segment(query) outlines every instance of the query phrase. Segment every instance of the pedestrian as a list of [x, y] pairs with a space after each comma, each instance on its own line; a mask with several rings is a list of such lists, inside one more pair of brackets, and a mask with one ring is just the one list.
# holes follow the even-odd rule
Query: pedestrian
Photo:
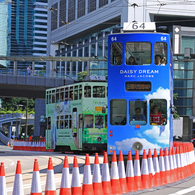
[[27, 68], [27, 73], [29, 76], [31, 72], [31, 68], [30, 64]]

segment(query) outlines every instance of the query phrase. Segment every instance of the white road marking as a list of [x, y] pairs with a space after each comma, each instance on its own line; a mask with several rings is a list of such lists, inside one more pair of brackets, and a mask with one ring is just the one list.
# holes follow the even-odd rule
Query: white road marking
[[195, 190], [195, 186], [189, 188], [176, 192], [177, 193], [168, 194], [171, 195], [181, 195], [186, 194], [190, 192]]
[[10, 166], [13, 166], [15, 163], [13, 161]]

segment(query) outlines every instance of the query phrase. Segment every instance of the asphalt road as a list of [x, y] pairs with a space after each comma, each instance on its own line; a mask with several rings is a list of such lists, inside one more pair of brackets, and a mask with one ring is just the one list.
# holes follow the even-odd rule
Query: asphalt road
[[[7, 190], [7, 195], [11, 195], [13, 191], [13, 187], [15, 176], [15, 172], [17, 161], [20, 160], [21, 162], [22, 169], [23, 187], [25, 195], [30, 194], [32, 178], [33, 169], [34, 163], [34, 159], [37, 158], [38, 160], [40, 172], [42, 192], [46, 191], [45, 190], [45, 186], [47, 171], [48, 161], [49, 157], [52, 157], [54, 169], [57, 194], [59, 194], [63, 166], [64, 154], [51, 152], [45, 152], [13, 151], [11, 147], [3, 146], [5, 145], [0, 145], [0, 161], [5, 163], [6, 184]], [[127, 193], [130, 195], [135, 194], [154, 195], [158, 194], [163, 195], [184, 195], [182, 194], [195, 195], [195, 174], [187, 179], [164, 186], [155, 188], [148, 190], [139, 191], [132, 193]], [[82, 185], [84, 168], [85, 159], [85, 155], [77, 155], [78, 163], [79, 165], [80, 179]], [[72, 174], [73, 162], [74, 154], [67, 154], [69, 163], [70, 175], [70, 180], [71, 182]], [[90, 154], [90, 159], [92, 174], [93, 176], [93, 170], [94, 156]], [[103, 156], [99, 155], [100, 167], [102, 167], [103, 160]]]

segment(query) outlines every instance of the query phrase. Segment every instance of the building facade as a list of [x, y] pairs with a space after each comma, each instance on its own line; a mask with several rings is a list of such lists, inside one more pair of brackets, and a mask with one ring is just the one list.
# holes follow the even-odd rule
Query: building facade
[[[187, 58], [184, 56], [185, 50], [194, 53], [195, 41], [194, 29], [195, 25], [193, 21], [195, 14], [195, 2], [187, 0], [177, 0], [173, 1], [165, 0], [160, 2], [151, 0], [137, 0], [136, 2], [131, 0], [48, 0], [48, 6], [52, 9], [48, 13], [48, 46], [47, 55], [58, 56], [91, 56], [100, 56], [107, 57], [107, 36], [111, 33], [119, 32], [124, 22], [130, 22], [134, 21], [141, 22], [156, 22], [157, 31], [171, 34], [173, 53], [178, 56], [174, 58], [174, 89], [175, 93], [178, 93], [178, 98], [175, 102], [179, 115], [191, 115], [195, 116], [194, 91], [195, 76], [194, 75], [194, 62], [191, 56]], [[74, 78], [80, 72], [86, 69], [87, 65], [85, 63], [77, 62], [74, 63], [70, 69], [70, 62], [56, 62], [56, 70], [62, 74], [68, 75], [71, 68]], [[46, 68], [50, 69], [50, 65]]]
[[[8, 19], [4, 18], [1, 22], [5, 27], [6, 32], [7, 32], [5, 36], [0, 36], [0, 40], [1, 39], [5, 42], [5, 46], [1, 55], [16, 56], [30, 56], [34, 55], [39, 56], [45, 56], [47, 52], [46, 53], [47, 47], [47, 6], [47, 0], [41, 0], [33, 1], [23, 0], [21, 1], [17, 0], [13, 0], [9, 2], [4, 2], [4, 4], [8, 6], [6, 7]], [[26, 69], [30, 65], [32, 65], [32, 62], [20, 61], [17, 66], [19, 70]], [[35, 69], [39, 69], [43, 68], [46, 64], [46, 62], [35, 62]], [[13, 68], [13, 61], [7, 63], [6, 65], [10, 68]], [[3, 39], [5, 37], [6, 35], [6, 39]]]

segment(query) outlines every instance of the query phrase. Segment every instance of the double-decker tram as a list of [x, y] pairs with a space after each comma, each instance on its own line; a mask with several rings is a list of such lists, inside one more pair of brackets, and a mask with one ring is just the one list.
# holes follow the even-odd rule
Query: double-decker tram
[[[148, 24], [151, 31], [151, 24], [145, 23], [134, 23], [130, 24], [124, 24], [123, 33], [109, 35], [108, 40], [108, 137], [107, 152], [111, 155], [114, 149], [118, 155], [121, 149], [126, 156], [130, 149], [133, 155], [138, 149], [142, 155], [143, 149], [149, 149], [153, 150], [155, 147], [159, 153], [161, 147], [162, 148], [172, 146], [173, 140], [172, 119], [174, 110], [173, 105], [173, 69], [170, 39], [169, 34], [152, 32], [144, 32], [146, 31]], [[127, 29], [139, 31], [140, 32], [128, 32]]]
[[46, 90], [46, 116], [47, 120], [46, 139], [46, 149], [55, 149], [59, 150], [63, 152], [68, 151], [101, 151], [106, 150], [107, 144], [107, 110], [102, 108], [107, 107], [107, 83], [103, 82], [83, 82], [79, 83], [70, 85]]

